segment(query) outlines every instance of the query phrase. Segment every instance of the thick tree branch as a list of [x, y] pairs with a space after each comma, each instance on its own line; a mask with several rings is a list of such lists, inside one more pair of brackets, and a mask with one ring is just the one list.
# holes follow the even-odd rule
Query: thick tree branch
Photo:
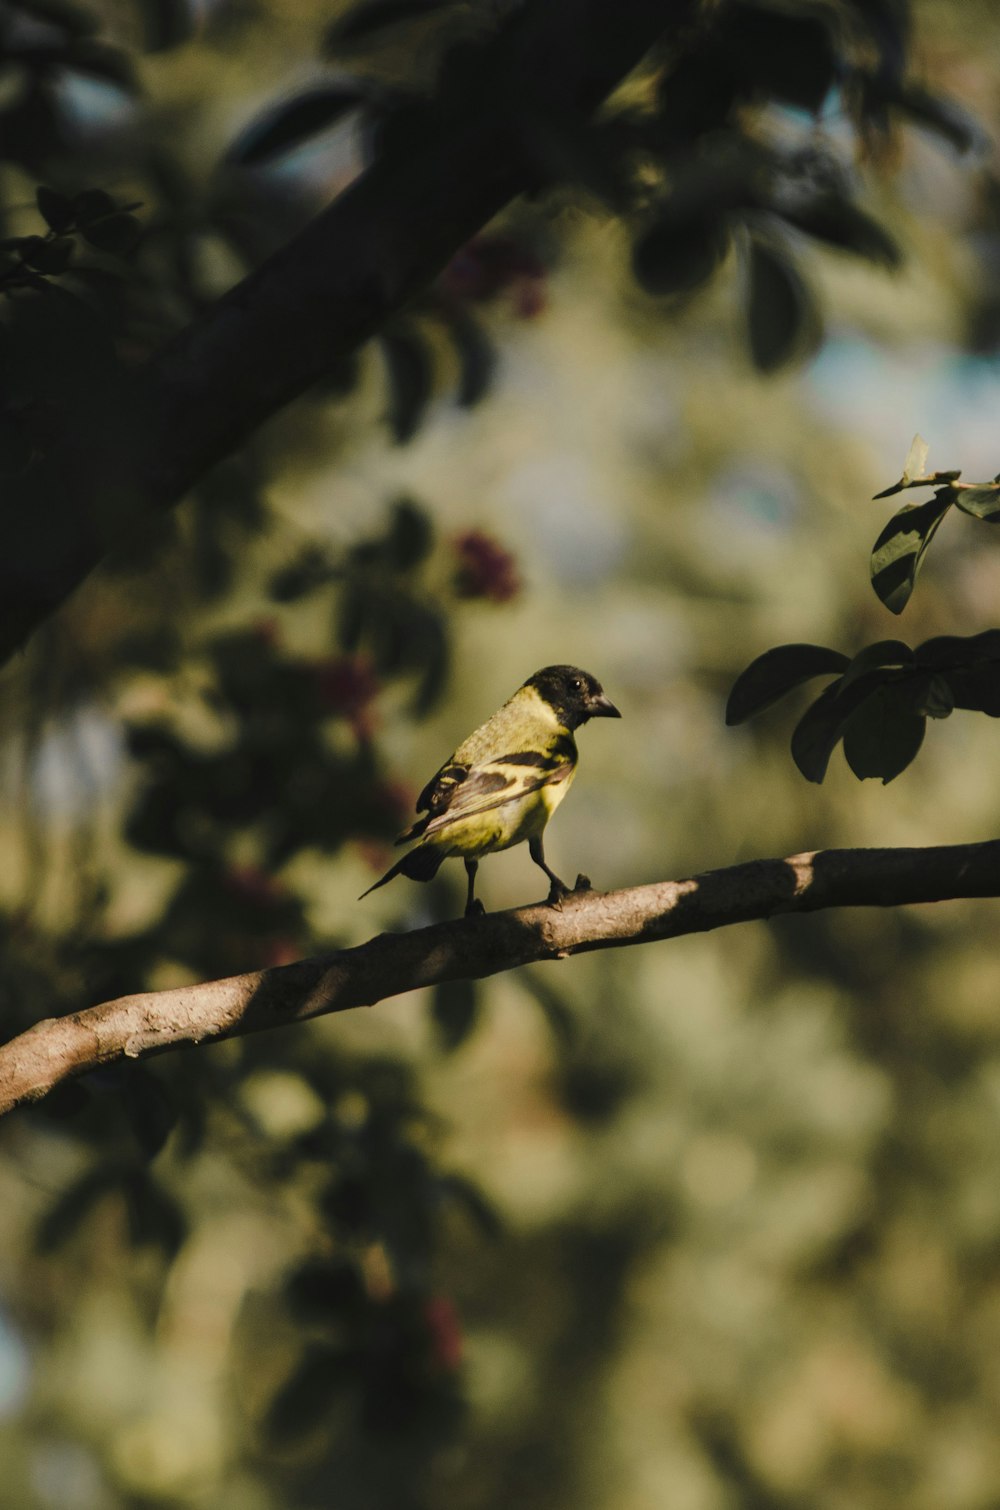
[[44, 1020], [0, 1049], [0, 1114], [41, 1097], [65, 1080], [123, 1058], [136, 1059], [168, 1050], [262, 1030], [364, 1005], [445, 980], [482, 978], [523, 965], [594, 950], [667, 939], [776, 915], [850, 906], [889, 906], [954, 899], [1000, 896], [1000, 840], [980, 844], [918, 849], [833, 850], [746, 863], [675, 882], [665, 882], [611, 893], [577, 892], [557, 906], [539, 905], [431, 926], [405, 934], [383, 934], [358, 947], [280, 967], [185, 988], [120, 998], [62, 1018]]
[[538, 168], [529, 138], [529, 123], [565, 115], [589, 116], [666, 30], [675, 31], [694, 12], [696, 0], [527, 0], [495, 38], [465, 61], [461, 94], [428, 114], [411, 138], [393, 146], [313, 222], [170, 343], [110, 407], [124, 412], [96, 438], [90, 419], [77, 436], [30, 473], [30, 497], [8, 511], [10, 537], [0, 557], [0, 661], [6, 659], [91, 571], [121, 536], [128, 520], [177, 502], [206, 471], [240, 445], [256, 428], [356, 350], [438, 274], [460, 247], [516, 195], [537, 183]]

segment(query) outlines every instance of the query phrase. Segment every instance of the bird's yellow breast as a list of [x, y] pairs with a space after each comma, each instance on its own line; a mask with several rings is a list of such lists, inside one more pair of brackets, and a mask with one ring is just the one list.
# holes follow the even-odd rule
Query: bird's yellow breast
[[450, 855], [459, 855], [471, 858], [508, 848], [531, 839], [540, 834], [567, 791], [576, 769], [570, 766], [565, 777], [545, 785], [488, 811], [457, 820], [447, 826], [436, 841]]

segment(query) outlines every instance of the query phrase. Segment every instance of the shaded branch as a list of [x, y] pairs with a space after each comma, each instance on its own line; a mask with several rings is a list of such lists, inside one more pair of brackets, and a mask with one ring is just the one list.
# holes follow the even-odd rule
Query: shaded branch
[[171, 341], [112, 403], [116, 421], [95, 437], [92, 418], [30, 474], [30, 498], [11, 501], [4, 552], [0, 552], [0, 661], [5, 660], [99, 563], [132, 521], [177, 502], [205, 472], [245, 441], [263, 422], [333, 369], [437, 276], [459, 249], [516, 195], [539, 184], [539, 172], [524, 123], [565, 111], [587, 117], [641, 60], [665, 30], [675, 31], [696, 9], [696, 0], [529, 0], [467, 63], [461, 97], [431, 110], [410, 140], [395, 144], [307, 227]]
[[1000, 896], [1000, 839], [980, 844], [910, 849], [834, 850], [741, 864], [676, 882], [669, 881], [610, 893], [576, 892], [558, 906], [536, 905], [480, 917], [459, 919], [403, 934], [382, 934], [360, 946], [284, 966], [184, 988], [124, 997], [62, 1018], [44, 1020], [0, 1048], [0, 1114], [41, 1097], [67, 1079], [124, 1058], [135, 1059], [172, 1049], [254, 1032], [360, 1006], [446, 980], [482, 978], [524, 965], [584, 952], [672, 938], [775, 915], [851, 906], [889, 906], [954, 899]]

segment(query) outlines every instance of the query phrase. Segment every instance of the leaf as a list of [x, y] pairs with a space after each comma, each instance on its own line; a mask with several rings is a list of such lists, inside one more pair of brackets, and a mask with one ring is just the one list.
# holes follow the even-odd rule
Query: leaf
[[957, 708], [982, 712], [991, 717], [1000, 717], [1000, 663], [988, 662], [954, 670], [947, 674], [948, 685]]
[[61, 1246], [71, 1237], [101, 1199], [119, 1184], [122, 1169], [118, 1165], [102, 1163], [88, 1170], [66, 1188], [44, 1214], [36, 1230], [35, 1243], [40, 1252], [49, 1252]]
[[269, 111], [239, 135], [227, 153], [227, 162], [239, 166], [253, 166], [296, 148], [305, 140], [328, 128], [364, 103], [368, 95], [359, 83], [319, 86], [303, 93]]
[[991, 146], [990, 137], [979, 121], [956, 101], [945, 96], [935, 94], [918, 84], [906, 82], [888, 96], [888, 102], [907, 115], [918, 124], [928, 127], [950, 142], [961, 153], [985, 153]]
[[36, 190], [36, 201], [39, 212], [51, 230], [58, 234], [66, 230], [74, 221], [75, 213], [72, 201], [66, 196], [44, 185], [39, 185]]
[[915, 690], [912, 684], [898, 683], [876, 688], [855, 711], [847, 722], [843, 735], [845, 757], [852, 771], [859, 779], [880, 778], [885, 785], [900, 774], [914, 759], [924, 739], [927, 718], [914, 711]]
[[111, 195], [100, 189], [88, 189], [79, 193], [72, 201], [76, 220], [83, 227], [98, 219], [114, 214], [118, 208]]
[[126, 1082], [123, 1101], [125, 1112], [134, 1135], [146, 1157], [151, 1159], [159, 1153], [176, 1123], [177, 1111], [162, 1081], [142, 1067], [134, 1067]]
[[131, 1243], [137, 1247], [150, 1245], [159, 1247], [170, 1257], [180, 1248], [186, 1235], [187, 1224], [178, 1202], [147, 1170], [140, 1168], [126, 1171], [122, 1183]]
[[776, 207], [784, 219], [809, 235], [835, 249], [856, 255], [889, 269], [899, 268], [903, 256], [896, 242], [881, 225], [852, 202], [848, 197], [833, 190], [828, 190], [814, 198]]
[[363, 1279], [355, 1263], [346, 1258], [306, 1260], [294, 1271], [285, 1285], [285, 1293], [290, 1307], [299, 1322], [307, 1324], [329, 1324], [342, 1319], [345, 1314], [357, 1313], [363, 1306], [366, 1298]]
[[1000, 522], [1000, 483], [993, 483], [974, 486], [964, 486], [953, 489], [953, 502], [962, 511], [985, 522], [994, 523]]
[[770, 6], [739, 0], [726, 8], [722, 39], [733, 68], [767, 94], [807, 110], [817, 111], [835, 83], [836, 59], [833, 33], [823, 13], [799, 14]]
[[380, 335], [379, 340], [386, 363], [389, 385], [389, 405], [387, 417], [397, 444], [406, 444], [416, 433], [432, 395], [433, 387], [433, 372], [429, 350], [423, 338], [414, 329], [398, 327]]
[[739, 676], [731, 689], [726, 708], [726, 725], [736, 725], [763, 711], [795, 688], [816, 676], [842, 672], [850, 665], [849, 657], [835, 650], [806, 643], [796, 643], [773, 648], [755, 659]]
[[126, 212], [117, 212], [102, 218], [93, 220], [82, 227], [82, 234], [89, 243], [98, 249], [117, 256], [125, 256], [133, 249], [141, 232], [141, 224], [134, 215]]
[[927, 690], [917, 704], [916, 711], [932, 718], [939, 719], [950, 716], [956, 705], [955, 695], [949, 680], [943, 675], [931, 676], [927, 685]]
[[300, 1437], [317, 1427], [330, 1413], [338, 1395], [358, 1375], [358, 1360], [343, 1347], [327, 1344], [313, 1344], [306, 1349], [299, 1364], [274, 1397], [267, 1416], [267, 1430], [269, 1435], [278, 1441], [290, 1440]]
[[37, 243], [24, 254], [24, 259], [30, 266], [43, 273], [51, 275], [63, 273], [71, 261], [75, 248], [74, 239], [70, 236], [62, 236], [54, 239], [36, 238]]
[[818, 318], [808, 290], [793, 262], [780, 248], [753, 236], [750, 245], [749, 283], [747, 309], [749, 344], [754, 364], [761, 373], [771, 373], [783, 366], [805, 347], [808, 337], [818, 333]]
[[878, 667], [891, 666], [901, 668], [914, 664], [914, 654], [906, 644], [897, 640], [885, 640], [868, 645], [855, 655], [842, 679], [841, 687], [844, 689], [866, 672]]
[[809, 780], [818, 784], [823, 781], [832, 752], [841, 738], [847, 721], [868, 696], [893, 673], [875, 669], [864, 674], [845, 690], [839, 680], [826, 689], [804, 714], [793, 732], [791, 743], [792, 756], [801, 773]]
[[140, 0], [143, 16], [143, 42], [145, 51], [151, 53], [163, 52], [183, 44], [194, 35], [197, 18], [195, 6], [188, 0]]
[[929, 453], [929, 444], [917, 433], [913, 439], [904, 466], [902, 477], [903, 484], [908, 485], [915, 480], [924, 478], [926, 474], [926, 463]]
[[937, 490], [932, 499], [923, 504], [905, 506], [892, 517], [875, 542], [870, 563], [872, 585], [882, 602], [894, 613], [901, 613], [912, 593], [916, 576], [928, 547], [942, 520], [954, 501], [953, 492], [948, 486]]
[[916, 661], [920, 666], [935, 669], [961, 668], [979, 663], [1000, 661], [1000, 630], [989, 630], [972, 637], [942, 636], [932, 638], [922, 643], [915, 651]]
[[324, 35], [324, 51], [335, 51], [338, 47], [361, 41], [386, 28], [421, 20], [435, 12], [451, 8], [456, 0], [364, 0], [331, 25]]
[[465, 408], [474, 407], [489, 392], [497, 364], [497, 354], [492, 342], [481, 324], [458, 305], [450, 305], [437, 311], [445, 323], [457, 353], [460, 371], [457, 398], [459, 406]]
[[703, 212], [695, 217], [680, 217], [666, 212], [653, 221], [640, 236], [633, 249], [632, 264], [635, 277], [646, 292], [658, 296], [690, 292], [708, 279], [726, 256], [730, 242], [730, 233], [725, 221], [717, 214]]
[[431, 1014], [440, 1044], [447, 1054], [453, 1052], [463, 1044], [473, 1031], [478, 1017], [478, 1002], [475, 982], [468, 980], [441, 981], [434, 989], [431, 1004]]
[[425, 511], [413, 500], [404, 496], [393, 503], [391, 521], [386, 543], [388, 559], [399, 570], [409, 570], [425, 559], [433, 546], [434, 534], [432, 525]]

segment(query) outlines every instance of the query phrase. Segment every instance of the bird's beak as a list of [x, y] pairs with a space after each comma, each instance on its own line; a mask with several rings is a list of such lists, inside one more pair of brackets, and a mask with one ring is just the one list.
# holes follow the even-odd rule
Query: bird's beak
[[587, 705], [588, 717], [605, 717], [618, 718], [622, 716], [619, 709], [613, 704], [607, 696], [603, 694], [589, 698]]

